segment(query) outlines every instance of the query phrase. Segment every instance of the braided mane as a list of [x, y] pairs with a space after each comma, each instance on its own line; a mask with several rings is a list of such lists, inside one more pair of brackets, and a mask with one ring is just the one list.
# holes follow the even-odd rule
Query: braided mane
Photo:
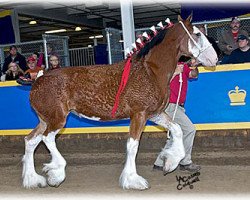
[[137, 58], [141, 58], [146, 56], [153, 47], [161, 43], [163, 40], [166, 34], [167, 30], [168, 29], [162, 29], [164, 30], [160, 30], [156, 36], [152, 38], [152, 40], [150, 42], [146, 43], [144, 47], [141, 49], [137, 55]]

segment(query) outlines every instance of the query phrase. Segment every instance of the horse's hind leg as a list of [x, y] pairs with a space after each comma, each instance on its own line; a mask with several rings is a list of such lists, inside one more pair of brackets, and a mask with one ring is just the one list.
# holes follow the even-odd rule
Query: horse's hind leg
[[50, 186], [58, 187], [65, 179], [66, 175], [65, 174], [66, 161], [65, 160], [58, 150], [56, 146], [55, 140], [56, 134], [61, 130], [59, 129], [55, 131], [51, 131], [48, 135], [49, 136], [43, 136], [43, 141], [49, 150], [51, 154], [52, 158], [51, 162], [44, 165], [43, 171], [47, 173], [48, 177], [47, 182]]
[[29, 135], [25, 137], [25, 153], [22, 160], [23, 162], [23, 170], [22, 174], [23, 182], [23, 186], [26, 188], [43, 187], [47, 186], [45, 177], [42, 176], [37, 174], [35, 170], [34, 163], [34, 152], [37, 146], [41, 141], [42, 139], [42, 135], [44, 132], [46, 128], [46, 123], [44, 122], [40, 119], [40, 123], [38, 125]]
[[43, 141], [47, 147], [51, 154], [52, 159], [50, 163], [44, 165], [43, 171], [47, 173], [48, 177], [47, 179], [47, 183], [51, 186], [57, 187], [64, 181], [66, 176], [65, 173], [66, 162], [62, 155], [60, 153], [56, 146], [55, 139], [58, 132], [64, 127], [66, 120], [66, 115], [64, 115], [62, 111], [60, 116], [58, 116], [58, 111], [57, 114], [57, 119], [58, 119], [56, 123], [51, 123], [50, 125], [48, 121], [48, 126], [46, 132], [49, 133], [45, 137], [46, 133], [43, 137]]
[[128, 138], [127, 143], [127, 156], [125, 165], [123, 170], [121, 174], [119, 182], [120, 182], [120, 186], [124, 189], [136, 189], [143, 190], [149, 188], [149, 185], [147, 181], [142, 177], [137, 174], [135, 161], [138, 150], [139, 143], [140, 137], [146, 122], [146, 118], [144, 113], [138, 113], [131, 117], [130, 134], [130, 138]]

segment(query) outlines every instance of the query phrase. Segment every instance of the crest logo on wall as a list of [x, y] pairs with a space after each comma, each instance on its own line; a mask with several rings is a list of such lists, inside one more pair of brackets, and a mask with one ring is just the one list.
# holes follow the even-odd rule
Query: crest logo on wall
[[246, 95], [248, 93], [244, 90], [243, 89], [239, 89], [238, 85], [237, 87], [236, 85], [235, 90], [230, 90], [228, 93], [229, 98], [231, 103], [229, 104], [232, 106], [238, 106], [247, 104], [245, 102]]

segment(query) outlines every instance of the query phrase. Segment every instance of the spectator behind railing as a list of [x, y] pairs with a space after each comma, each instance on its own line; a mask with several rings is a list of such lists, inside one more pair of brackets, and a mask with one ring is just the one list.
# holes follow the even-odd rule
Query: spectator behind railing
[[55, 54], [51, 54], [49, 58], [49, 70], [53, 70], [62, 67], [60, 66], [59, 57]]
[[4, 64], [2, 69], [2, 73], [4, 73], [5, 74], [8, 69], [9, 64], [12, 62], [14, 62], [19, 65], [20, 68], [24, 71], [26, 71], [27, 70], [25, 57], [22, 55], [17, 51], [17, 47], [15, 45], [11, 45], [13, 46], [10, 46], [9, 51], [10, 55], [5, 58]]
[[[44, 53], [40, 53], [39, 57], [38, 58], [37, 66], [44, 68], [45, 68], [45, 58]], [[56, 53], [54, 52], [54, 48], [52, 44], [47, 44], [47, 51], [48, 59], [49, 59], [51, 55], [55, 55]]]
[[35, 80], [38, 72], [41, 70], [42, 70], [44, 69], [38, 66], [37, 65], [37, 61], [33, 56], [33, 55], [29, 57], [28, 56], [27, 62], [27, 66], [28, 64], [29, 69], [25, 71], [25, 76], [26, 78], [30, 78], [31, 80]]
[[207, 36], [205, 28], [206, 27], [202, 24], [198, 25], [197, 24], [197, 28], [206, 36], [208, 40], [212, 45], [216, 52], [218, 57], [219, 58], [221, 54], [221, 52], [215, 40], [214, 39], [214, 38]]
[[232, 64], [243, 63], [250, 62], [250, 53], [249, 38], [244, 35], [239, 35], [237, 39], [237, 41], [239, 48], [235, 49], [229, 56], [227, 60], [222, 64]]
[[[35, 58], [32, 56], [31, 56], [27, 59], [27, 63], [29, 67], [29, 70], [26, 71], [24, 76], [17, 79], [17, 83], [21, 84], [22, 85], [32, 85], [38, 77], [42, 76], [45, 71], [45, 69], [38, 66], [37, 67], [37, 62]], [[49, 60], [49, 69], [47, 70], [52, 70], [57, 69], [61, 67], [59, 62], [59, 58], [55, 53], [54, 55], [50, 55]]]
[[33, 54], [31, 55], [36, 61], [36, 65], [37, 65], [40, 54], [37, 52], [33, 52]]
[[221, 62], [221, 64], [223, 64], [228, 63], [227, 59], [228, 59], [233, 50], [237, 49], [239, 47], [237, 41], [238, 36], [240, 35], [244, 35], [247, 37], [248, 37], [248, 33], [240, 28], [240, 19], [237, 17], [233, 17], [231, 21], [230, 26], [231, 29], [226, 31], [222, 33], [220, 39], [219, 37], [219, 41], [218, 45], [223, 54], [223, 58]]
[[24, 73], [23, 71], [19, 66], [19, 65], [14, 62], [11, 62], [8, 67], [8, 69], [5, 74], [1, 77], [1, 81], [10, 80], [17, 80], [21, 75], [22, 77]]

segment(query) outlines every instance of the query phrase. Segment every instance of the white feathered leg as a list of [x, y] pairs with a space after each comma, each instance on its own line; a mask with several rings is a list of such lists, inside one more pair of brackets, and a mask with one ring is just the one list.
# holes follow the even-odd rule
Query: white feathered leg
[[27, 188], [44, 187], [47, 186], [47, 185], [45, 177], [42, 176], [37, 174], [35, 170], [34, 163], [34, 151], [39, 143], [40, 143], [42, 139], [42, 135], [39, 135], [29, 140], [26, 137], [25, 140], [25, 155], [24, 155], [22, 160], [23, 164], [23, 173], [22, 171], [23, 185], [26, 189]]
[[162, 112], [162, 113], [150, 119], [150, 121], [152, 121], [157, 124], [162, 126], [165, 128], [170, 130], [171, 134], [170, 141], [168, 141], [164, 148], [162, 150], [160, 154], [160, 158], [164, 161], [163, 165], [163, 169], [164, 175], [173, 171], [178, 166], [180, 161], [185, 157], [185, 151], [183, 143], [183, 133], [179, 125], [175, 123], [171, 122], [170, 118], [169, 117], [166, 113]]
[[185, 151], [183, 143], [183, 133], [179, 125], [175, 123], [171, 123], [169, 126], [169, 130], [171, 131], [171, 139], [172, 141], [170, 142], [168, 147], [163, 149], [162, 150], [160, 154], [164, 161], [164, 165], [163, 169], [164, 175], [171, 172], [176, 169], [179, 164], [179, 163], [185, 156]]
[[120, 185], [123, 189], [136, 189], [141, 190], [148, 189], [149, 187], [147, 180], [137, 174], [135, 161], [136, 155], [138, 150], [139, 142], [138, 140], [134, 140], [133, 138], [129, 138], [127, 141], [127, 156], [125, 165], [120, 177], [119, 181]]
[[65, 173], [66, 162], [58, 150], [56, 146], [55, 139], [56, 134], [60, 131], [58, 129], [57, 131], [49, 133], [48, 136], [43, 136], [43, 141], [49, 150], [51, 154], [52, 158], [51, 162], [47, 164], [44, 164], [44, 166], [43, 171], [47, 173], [48, 177], [47, 182], [50, 186], [54, 186], [57, 187], [64, 181], [66, 176]]

